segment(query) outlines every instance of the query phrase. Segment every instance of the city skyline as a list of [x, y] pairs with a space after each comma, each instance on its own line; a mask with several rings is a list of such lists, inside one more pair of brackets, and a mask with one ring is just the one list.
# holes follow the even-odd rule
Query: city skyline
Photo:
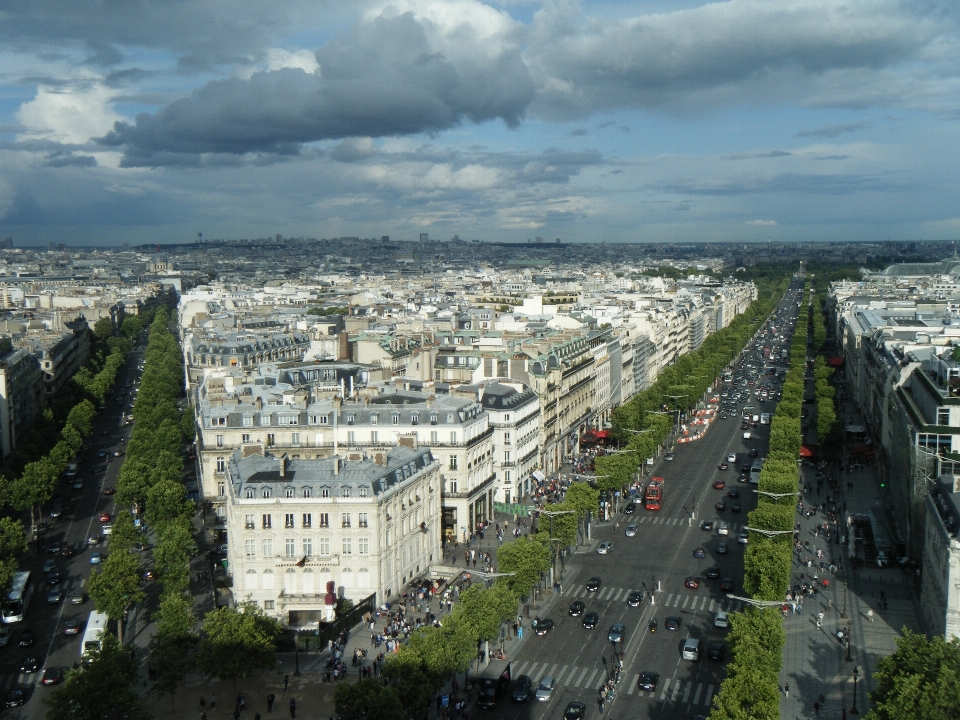
[[62, 0], [40, 0], [7, 12], [0, 30], [4, 42], [0, 110], [0, 235], [27, 244], [185, 243], [204, 238], [348, 236], [480, 240], [486, 242], [555, 242], [755, 242], [949, 240], [960, 234], [954, 199], [958, 61], [957, 9], [947, 3], [853, 2], [840, 6], [818, 0], [702, 2], [502, 2], [411, 0], [347, 4], [249, 2], [227, 8], [209, 0], [82, 10]]

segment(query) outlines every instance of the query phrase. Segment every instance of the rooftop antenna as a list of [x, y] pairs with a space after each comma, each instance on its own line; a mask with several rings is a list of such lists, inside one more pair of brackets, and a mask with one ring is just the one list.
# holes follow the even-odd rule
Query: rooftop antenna
[[198, 231], [197, 235], [198, 237], [198, 243], [202, 244], [202, 235], [203, 235], [202, 231]]

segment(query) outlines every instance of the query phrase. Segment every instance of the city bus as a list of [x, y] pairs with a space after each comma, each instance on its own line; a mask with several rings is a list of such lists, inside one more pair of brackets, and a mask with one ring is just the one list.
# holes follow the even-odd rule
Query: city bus
[[15, 572], [2, 607], [2, 623], [10, 624], [22, 621], [28, 609], [33, 590], [31, 579], [31, 573], [27, 571]]
[[107, 630], [108, 622], [108, 616], [104, 613], [93, 611], [90, 615], [84, 631], [82, 641], [80, 647], [80, 654], [81, 660], [85, 659], [90, 651], [99, 649], [101, 641], [100, 640], [101, 635]]

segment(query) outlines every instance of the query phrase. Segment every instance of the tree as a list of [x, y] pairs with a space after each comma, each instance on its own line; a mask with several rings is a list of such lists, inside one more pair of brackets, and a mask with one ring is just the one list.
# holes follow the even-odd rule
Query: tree
[[427, 715], [434, 691], [428, 676], [420, 666], [418, 658], [411, 654], [404, 656], [396, 654], [387, 659], [382, 671], [382, 679], [396, 691], [403, 706], [407, 711], [408, 717], [417, 720]]
[[552, 555], [550, 549], [541, 543], [534, 540], [529, 536], [522, 536], [512, 543], [508, 543], [499, 547], [497, 551], [497, 560], [498, 568], [501, 573], [515, 573], [505, 579], [508, 586], [517, 598], [528, 595], [535, 584], [539, 582], [543, 574], [552, 566]]
[[97, 320], [93, 330], [94, 334], [99, 340], [104, 341], [112, 335], [113, 335], [113, 323], [110, 317], [105, 316]]
[[582, 522], [584, 527], [582, 533], [583, 541], [586, 542], [586, 522], [588, 514], [597, 511], [599, 500], [599, 491], [591, 487], [585, 482], [574, 482], [568, 488], [565, 495], [565, 503], [575, 510], [578, 523]]
[[471, 630], [452, 617], [448, 617], [440, 628], [429, 626], [421, 628], [411, 633], [407, 645], [401, 647], [400, 656], [410, 653], [413, 657], [405, 661], [416, 663], [430, 677], [432, 686], [439, 689], [454, 673], [466, 671], [476, 655], [476, 639], [472, 637]]
[[48, 717], [66, 720], [146, 720], [150, 716], [140, 707], [140, 699], [136, 689], [138, 662], [136, 656], [130, 649], [124, 648], [116, 637], [109, 633], [104, 633], [101, 637], [100, 648], [90, 651], [90, 658], [78, 669], [68, 671], [65, 684], [53, 692], [50, 697], [42, 700], [49, 710]]
[[276, 640], [281, 630], [276, 621], [266, 615], [259, 607], [252, 603], [240, 603], [235, 607], [222, 607], [207, 613], [204, 619], [197, 657], [199, 670], [207, 675], [232, 680], [235, 686], [237, 680], [259, 672], [273, 669], [276, 664]]
[[457, 619], [465, 628], [469, 628], [477, 640], [490, 641], [499, 637], [502, 622], [513, 618], [517, 610], [517, 599], [505, 583], [499, 583], [490, 588], [484, 588], [476, 584], [461, 592], [454, 613]]
[[180, 517], [189, 517], [193, 515], [194, 502], [186, 500], [186, 489], [182, 483], [170, 480], [162, 480], [154, 485], [148, 492], [146, 517], [148, 522], [159, 530], [169, 523]]
[[897, 639], [897, 649], [893, 654], [881, 659], [874, 674], [876, 689], [870, 693], [871, 709], [864, 720], [898, 720], [903, 717], [918, 720], [944, 720], [960, 717], [960, 642], [954, 637], [949, 643], [940, 636], [927, 637], [904, 628], [902, 637]]
[[121, 325], [121, 333], [128, 338], [133, 339], [142, 332], [143, 326], [141, 319], [136, 316], [126, 316]]
[[123, 638], [123, 622], [130, 604], [141, 602], [144, 597], [139, 560], [128, 551], [122, 550], [110, 554], [102, 563], [99, 571], [93, 573], [88, 583], [87, 588], [98, 612], [103, 612], [118, 623], [118, 635], [121, 642]]
[[406, 720], [411, 716], [405, 708], [395, 687], [383, 684], [378, 678], [362, 679], [356, 683], [342, 683], [337, 686], [334, 697], [336, 713], [344, 720]]
[[174, 699], [176, 689], [195, 665], [195, 654], [198, 638], [192, 631], [195, 620], [191, 610], [189, 600], [178, 592], [167, 592], [161, 597], [159, 610], [153, 616], [157, 624], [157, 634], [152, 638], [150, 652], [150, 664], [156, 678], [153, 690], [160, 695], [169, 694], [171, 698], [171, 708], [175, 710]]
[[7, 517], [0, 517], [0, 590], [6, 589], [19, 566], [17, 557], [28, 549], [23, 525], [20, 521]]

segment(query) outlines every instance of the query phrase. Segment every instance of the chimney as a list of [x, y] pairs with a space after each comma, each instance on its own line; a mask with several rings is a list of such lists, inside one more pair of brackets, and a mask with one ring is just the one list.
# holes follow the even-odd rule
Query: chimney
[[485, 388], [485, 384], [481, 383], [478, 387], [477, 396], [477, 401], [478, 403], [482, 402], [483, 397]]
[[256, 406], [258, 410], [262, 410], [263, 406], [263, 404], [262, 397], [258, 395], [255, 402]]
[[409, 434], [400, 434], [397, 438], [397, 445], [408, 447], [414, 450], [417, 450], [417, 433], [411, 433]]
[[245, 458], [254, 455], [264, 455], [264, 446], [259, 443], [253, 443], [251, 444], [245, 444], [241, 446], [241, 458]]
[[337, 477], [341, 468], [341, 460], [339, 456], [333, 456], [333, 460], [334, 462], [333, 466], [334, 476]]
[[284, 455], [279, 458], [279, 473], [281, 478], [286, 478], [287, 461], [287, 457], [288, 456]]

